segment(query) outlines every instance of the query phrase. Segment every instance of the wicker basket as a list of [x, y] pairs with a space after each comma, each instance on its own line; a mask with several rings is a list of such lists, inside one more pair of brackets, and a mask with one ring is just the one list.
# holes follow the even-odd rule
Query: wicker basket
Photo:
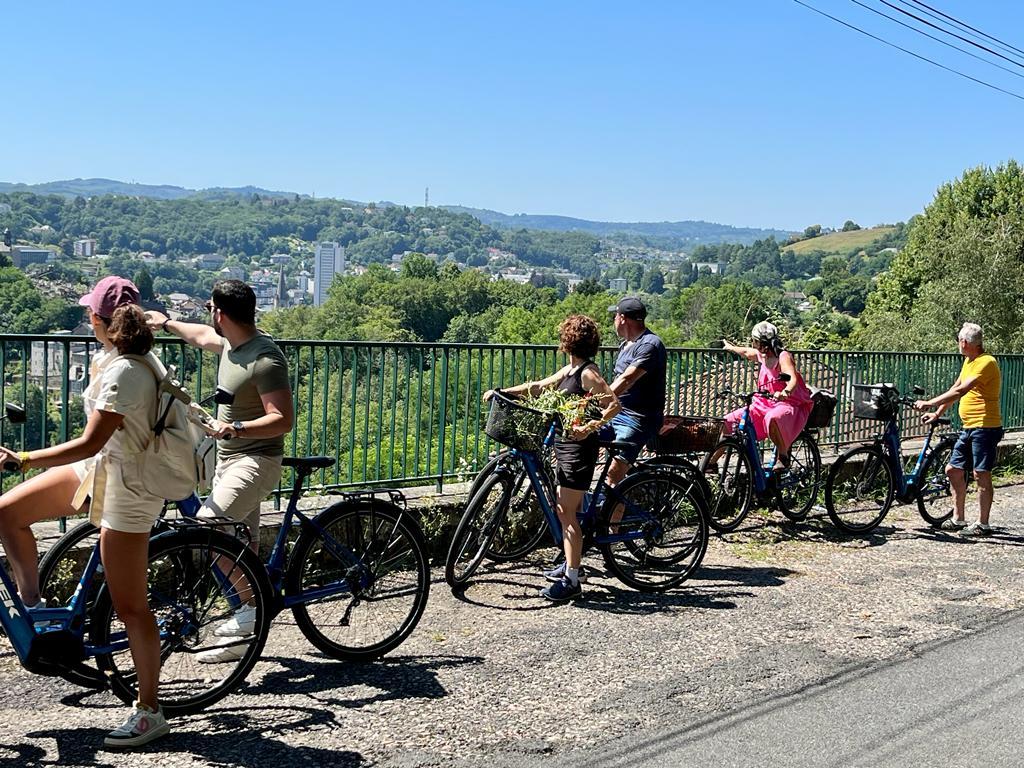
[[524, 451], [540, 451], [555, 418], [555, 413], [547, 413], [520, 405], [503, 393], [496, 391], [490, 402], [490, 408], [484, 432], [494, 440], [508, 447]]
[[883, 383], [865, 385], [853, 384], [854, 393], [853, 414], [855, 418], [860, 419], [878, 421], [888, 421], [896, 417], [898, 410], [899, 391], [891, 384]]
[[712, 450], [721, 438], [725, 425], [725, 420], [698, 416], [666, 415], [663, 425], [658, 434], [648, 445], [648, 449], [658, 454], [677, 454], [706, 452]]

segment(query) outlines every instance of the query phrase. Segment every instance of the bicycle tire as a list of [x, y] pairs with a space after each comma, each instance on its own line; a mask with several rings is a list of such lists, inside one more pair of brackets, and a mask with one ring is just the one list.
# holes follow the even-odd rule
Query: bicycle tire
[[445, 561], [445, 580], [454, 591], [464, 586], [475, 572], [484, 558], [487, 549], [501, 524], [512, 497], [512, 478], [507, 472], [497, 472], [486, 478], [477, 492], [469, 501], [454, 533]]
[[[522, 559], [539, 546], [548, 533], [547, 519], [536, 498], [534, 491], [522, 462], [520, 458], [516, 462], [518, 469], [513, 478], [513, 495], [506, 516], [485, 552], [485, 558], [495, 562], [510, 562]], [[500, 463], [511, 462], [508, 450], [500, 452], [489, 460], [474, 480], [467, 495], [467, 500], [471, 500], [486, 478], [493, 473]], [[548, 487], [554, 488], [554, 478], [550, 464], [549, 451], [543, 451], [539, 464], [542, 477]]]
[[655, 471], [645, 471], [628, 477], [609, 493], [601, 512], [597, 538], [637, 534], [636, 538], [601, 542], [600, 548], [608, 569], [626, 585], [643, 592], [661, 592], [677, 586], [687, 579], [700, 565], [706, 552], [710, 535], [706, 511], [700, 498], [692, 491], [692, 486], [674, 475]]
[[[238, 688], [258, 660], [266, 642], [272, 617], [272, 589], [266, 569], [256, 554], [236, 538], [204, 525], [191, 529], [177, 529], [152, 538], [149, 550], [149, 601], [161, 631], [161, 668], [158, 694], [163, 711], [169, 716], [196, 713], [220, 700]], [[241, 658], [224, 663], [202, 664], [196, 654], [227, 644], [213, 630], [231, 615], [246, 595], [251, 595], [256, 610], [253, 633], [233, 643], [233, 647], [245, 646]], [[96, 656], [97, 666], [107, 674], [112, 691], [127, 704], [138, 699], [130, 651], [124, 650]], [[106, 583], [98, 593], [90, 635], [92, 646], [104, 646], [123, 634]], [[242, 584], [242, 595], [218, 565], [222, 562], [238, 575], [234, 582]]]
[[780, 511], [790, 520], [796, 522], [804, 520], [817, 499], [821, 478], [821, 465], [820, 452], [813, 437], [805, 433], [800, 433], [790, 446], [790, 466], [778, 479], [778, 495]]
[[842, 454], [830, 468], [825, 484], [825, 501], [827, 513], [835, 526], [845, 532], [855, 534], [865, 533], [877, 527], [885, 517], [894, 500], [895, 480], [891, 466], [882, 450], [874, 445], [861, 445]]
[[[347, 581], [348, 590], [292, 606], [292, 613], [301, 631], [316, 648], [335, 659], [360, 662], [377, 659], [399, 646], [417, 626], [428, 600], [430, 584], [429, 556], [424, 535], [414, 517], [394, 505], [379, 499], [341, 502], [321, 512], [314, 521], [340, 549], [347, 550], [355, 562], [343, 562], [314, 527], [304, 527], [290, 557], [286, 574], [286, 595], [298, 597], [316, 588]], [[380, 608], [398, 607], [389, 612]]]
[[634, 472], [646, 470], [664, 471], [675, 474], [686, 482], [693, 484], [694, 490], [700, 494], [705, 504], [709, 504], [712, 495], [708, 483], [701, 473], [699, 463], [695, 463], [684, 456], [673, 454], [660, 454], [641, 459], [634, 463], [630, 471]]
[[[733, 532], [741, 523], [754, 504], [753, 469], [742, 442], [734, 438], [725, 438], [718, 443], [715, 448], [705, 456], [700, 465], [700, 472], [707, 482], [710, 492], [708, 508], [708, 522], [712, 529], [720, 533]], [[715, 462], [712, 469], [712, 458], [721, 455]]]
[[956, 438], [946, 438], [939, 441], [925, 459], [916, 483], [915, 498], [919, 513], [923, 519], [933, 527], [940, 528], [943, 522], [953, 516], [953, 505], [951, 485], [945, 470], [956, 441]]

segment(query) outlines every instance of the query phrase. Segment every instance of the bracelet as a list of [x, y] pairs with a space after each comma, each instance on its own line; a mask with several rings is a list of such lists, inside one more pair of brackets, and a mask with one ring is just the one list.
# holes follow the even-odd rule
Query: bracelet
[[29, 468], [30, 460], [28, 451], [20, 451], [18, 455], [20, 467], [21, 471], [23, 472]]
[[163, 322], [161, 326], [161, 330], [165, 333], [169, 333], [167, 326], [171, 319], [167, 318]]

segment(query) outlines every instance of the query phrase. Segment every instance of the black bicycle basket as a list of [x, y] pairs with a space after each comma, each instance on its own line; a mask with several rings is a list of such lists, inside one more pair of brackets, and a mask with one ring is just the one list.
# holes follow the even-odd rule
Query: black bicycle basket
[[521, 405], [500, 391], [495, 391], [490, 403], [490, 408], [484, 432], [492, 439], [508, 447], [525, 451], [540, 451], [556, 415], [552, 412], [544, 412]]
[[881, 421], [887, 421], [897, 416], [898, 410], [899, 391], [892, 384], [886, 383], [864, 385], [858, 384], [853, 385], [854, 396], [853, 409], [854, 417], [858, 419]]

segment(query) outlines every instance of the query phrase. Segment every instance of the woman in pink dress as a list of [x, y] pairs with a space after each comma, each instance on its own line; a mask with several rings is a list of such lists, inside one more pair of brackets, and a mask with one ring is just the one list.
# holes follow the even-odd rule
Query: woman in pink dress
[[[723, 341], [723, 348], [753, 362], [759, 362], [758, 388], [772, 393], [771, 398], [760, 396], [754, 398], [750, 408], [750, 418], [759, 441], [768, 438], [778, 447], [779, 464], [782, 469], [789, 465], [789, 448], [806, 424], [812, 408], [810, 392], [798, 370], [791, 354], [783, 348], [777, 327], [766, 320], [754, 326], [751, 333], [753, 347], [739, 347]], [[725, 416], [728, 432], [735, 430], [745, 409], [741, 408]], [[788, 374], [788, 381], [783, 381], [779, 374]]]

